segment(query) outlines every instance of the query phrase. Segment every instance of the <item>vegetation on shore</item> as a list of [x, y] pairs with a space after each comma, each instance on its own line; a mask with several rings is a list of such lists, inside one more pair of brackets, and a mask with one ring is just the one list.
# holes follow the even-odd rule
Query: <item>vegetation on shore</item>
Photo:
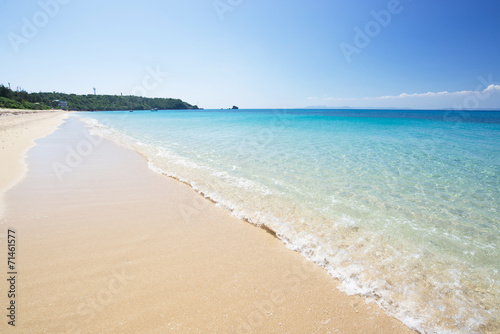
[[[85, 95], [68, 94], [52, 92], [29, 93], [19, 88], [15, 91], [3, 85], [0, 85], [0, 108], [40, 110], [56, 108], [80, 111], [89, 111], [100, 110], [104, 111], [111, 110], [144, 110], [157, 109], [161, 110], [174, 109], [199, 109], [196, 105], [192, 105], [179, 99], [165, 98], [149, 98], [134, 96], [100, 95], [95, 95], [91, 94]], [[66, 102], [68, 107], [61, 106], [60, 102]]]

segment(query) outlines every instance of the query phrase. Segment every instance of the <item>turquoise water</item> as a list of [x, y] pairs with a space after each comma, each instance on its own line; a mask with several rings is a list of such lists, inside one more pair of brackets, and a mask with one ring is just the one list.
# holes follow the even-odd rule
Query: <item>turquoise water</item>
[[388, 313], [400, 319], [409, 326], [423, 332], [500, 332], [500, 276], [499, 272], [500, 200], [500, 112], [414, 111], [374, 111], [257, 110], [220, 111], [201, 111], [119, 112], [79, 113], [80, 117], [91, 127], [91, 131], [140, 152], [147, 158], [153, 170], [182, 180], [237, 216], [258, 225], [267, 225], [289, 247], [322, 266], [342, 282], [341, 289], [350, 294], [359, 294], [377, 303]]

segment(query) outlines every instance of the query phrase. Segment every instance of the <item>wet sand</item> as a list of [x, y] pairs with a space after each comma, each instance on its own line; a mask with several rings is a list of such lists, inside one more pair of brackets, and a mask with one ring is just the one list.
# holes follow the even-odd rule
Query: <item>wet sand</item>
[[0, 184], [0, 217], [2, 216], [3, 210], [3, 206], [2, 199], [4, 191], [8, 189], [22, 178], [27, 169], [23, 156], [30, 147], [34, 146], [34, 140], [50, 133], [61, 123], [66, 114], [65, 112], [57, 111], [42, 111], [7, 109], [0, 109], [0, 159], [1, 163]]
[[[78, 333], [114, 332], [125, 333], [248, 333], [413, 333], [399, 321], [387, 315], [375, 304], [368, 304], [359, 296], [348, 296], [337, 289], [337, 282], [322, 269], [307, 261], [298, 253], [288, 249], [270, 233], [237, 219], [198, 194], [186, 185], [151, 171], [142, 156], [108, 141], [91, 136], [76, 117], [70, 116], [63, 126], [41, 140], [27, 154], [28, 171], [24, 179], [5, 194], [7, 209], [0, 226], [3, 246], [2, 262], [6, 262], [5, 234], [8, 228], [15, 229], [17, 238], [16, 330], [23, 332]], [[6, 279], [0, 285], [2, 305], [8, 305]], [[10, 330], [4, 314], [0, 331]]]

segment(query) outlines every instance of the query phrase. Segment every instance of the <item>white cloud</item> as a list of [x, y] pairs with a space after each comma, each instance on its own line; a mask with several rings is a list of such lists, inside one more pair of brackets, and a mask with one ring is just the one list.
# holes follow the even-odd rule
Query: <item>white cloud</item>
[[452, 108], [459, 109], [480, 109], [484, 108], [491, 109], [500, 109], [500, 85], [493, 84], [489, 84], [486, 88], [482, 89], [485, 85], [474, 91], [464, 91], [450, 92], [446, 91], [438, 92], [416, 93], [409, 94], [405, 93], [393, 96], [368, 97], [358, 98], [342, 98], [330, 97], [323, 100], [332, 107], [349, 105], [354, 108], [379, 108], [440, 109]]
[[500, 91], [500, 85], [499, 85], [492, 84], [488, 86], [484, 91], [498, 91], [496, 92]]

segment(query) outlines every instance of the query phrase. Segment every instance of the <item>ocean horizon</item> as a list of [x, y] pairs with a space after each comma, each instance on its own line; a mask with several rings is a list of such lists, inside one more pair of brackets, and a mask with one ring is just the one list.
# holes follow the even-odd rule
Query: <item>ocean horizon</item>
[[425, 333], [464, 332], [470, 333], [499, 330], [500, 276], [498, 271], [500, 224], [500, 112], [480, 110], [287, 109], [207, 110], [114, 111], [75, 114], [89, 126], [91, 132], [138, 152], [146, 158], [152, 170], [184, 182], [237, 217], [273, 231], [284, 244], [322, 267], [341, 282], [340, 289], [348, 294], [358, 294], [375, 303], [410, 327]]

